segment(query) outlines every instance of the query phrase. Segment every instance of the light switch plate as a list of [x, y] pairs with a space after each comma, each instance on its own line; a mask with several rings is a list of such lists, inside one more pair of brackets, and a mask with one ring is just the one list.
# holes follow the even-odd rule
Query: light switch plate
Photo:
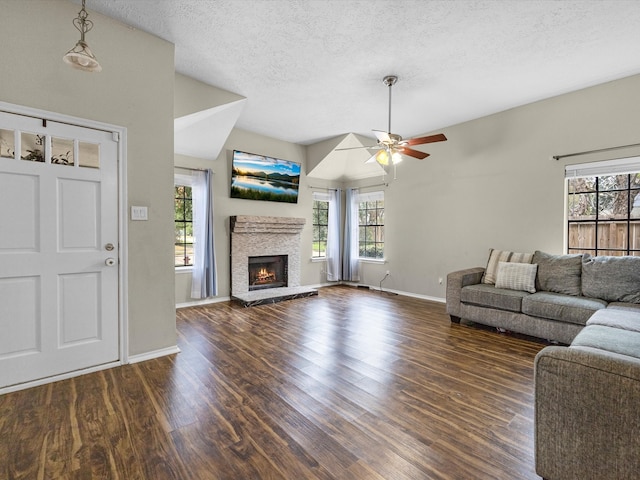
[[145, 206], [131, 206], [131, 220], [134, 221], [144, 221], [148, 220], [148, 208]]

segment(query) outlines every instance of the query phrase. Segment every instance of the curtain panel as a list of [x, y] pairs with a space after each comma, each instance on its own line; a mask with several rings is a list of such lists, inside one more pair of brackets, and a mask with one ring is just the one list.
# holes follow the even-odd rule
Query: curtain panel
[[328, 228], [327, 237], [327, 281], [340, 281], [342, 277], [341, 272], [342, 263], [341, 254], [341, 189], [329, 190]]
[[326, 192], [313, 192], [312, 197], [314, 201], [323, 201], [328, 203], [327, 243], [326, 246], [327, 281], [340, 281], [342, 276], [341, 273], [342, 266], [341, 249], [342, 242], [341, 233], [341, 201], [342, 191], [338, 189], [331, 189]]
[[197, 171], [193, 170], [192, 175], [193, 226], [194, 232], [194, 245], [195, 261], [192, 273], [191, 297], [195, 299], [202, 299], [217, 295], [217, 277], [214, 238], [212, 175], [212, 170]]
[[358, 216], [359, 194], [357, 189], [347, 189], [346, 192], [345, 226], [344, 230], [342, 279], [348, 281], [359, 281], [359, 254], [358, 250], [359, 240], [359, 220]]

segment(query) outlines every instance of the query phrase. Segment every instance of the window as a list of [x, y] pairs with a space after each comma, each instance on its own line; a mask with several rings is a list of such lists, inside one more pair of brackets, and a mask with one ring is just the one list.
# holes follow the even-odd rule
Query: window
[[[587, 176], [570, 175], [570, 167], [567, 167], [568, 194], [567, 203], [567, 225], [568, 253], [588, 253], [594, 255], [629, 255], [640, 256], [640, 173], [626, 173], [602, 174]], [[579, 170], [573, 168], [574, 173]]]
[[359, 228], [359, 257], [369, 259], [384, 259], [384, 192], [360, 193], [358, 198]]
[[175, 211], [175, 267], [189, 266], [193, 266], [194, 257], [193, 234], [192, 201], [192, 190], [191, 186], [185, 185], [175, 185], [174, 189]]
[[325, 258], [326, 256], [328, 224], [328, 218], [329, 202], [325, 200], [317, 200], [314, 194], [313, 211], [313, 235], [312, 258]]

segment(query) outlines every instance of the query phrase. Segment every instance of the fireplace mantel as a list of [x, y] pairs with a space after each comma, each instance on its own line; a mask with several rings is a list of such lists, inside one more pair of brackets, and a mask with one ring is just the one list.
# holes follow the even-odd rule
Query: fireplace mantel
[[283, 217], [261, 216], [232, 216], [230, 221], [232, 233], [259, 234], [267, 233], [284, 234], [300, 234], [302, 231], [306, 222], [306, 218]]

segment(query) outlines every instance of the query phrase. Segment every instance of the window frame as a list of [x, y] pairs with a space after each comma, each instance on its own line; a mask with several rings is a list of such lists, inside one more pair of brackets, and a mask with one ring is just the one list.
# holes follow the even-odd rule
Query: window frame
[[[184, 242], [178, 242], [174, 235], [174, 269], [189, 269], [193, 268], [194, 254], [195, 254], [193, 236], [193, 195], [191, 182], [177, 177], [174, 181], [174, 224], [177, 228], [178, 223], [184, 226]], [[183, 258], [188, 258], [189, 246], [191, 251], [190, 263], [183, 262], [182, 264], [178, 264], [175, 260], [177, 257], [175, 252], [179, 246], [182, 246], [184, 255]], [[183, 213], [182, 218], [177, 218], [177, 200], [183, 200]], [[187, 187], [191, 191], [191, 195], [187, 197], [186, 195], [179, 196], [177, 195], [179, 187], [183, 187], [186, 191]], [[186, 242], [186, 231], [189, 224], [191, 225], [192, 235], [192, 242]], [[191, 203], [191, 219], [187, 220], [185, 217], [187, 202]]]
[[[329, 199], [328, 195], [314, 192], [313, 196], [312, 213], [312, 261], [321, 261], [326, 260], [326, 255], [329, 218]], [[327, 214], [323, 216], [326, 218], [326, 223], [316, 223], [316, 219], [320, 219], [321, 215], [320, 214], [321, 210], [325, 210]], [[324, 243], [324, 255], [321, 254], [320, 244]], [[322, 209], [318, 208], [320, 203], [325, 204], [326, 208]], [[321, 237], [322, 227], [324, 227], [324, 239]], [[316, 251], [315, 244], [318, 243], [319, 247]]]
[[[565, 183], [566, 187], [565, 206], [565, 250], [567, 254], [586, 253], [593, 255], [640, 256], [640, 245], [637, 245], [637, 232], [640, 227], [640, 217], [632, 217], [633, 203], [636, 197], [640, 195], [640, 163], [635, 162], [636, 158], [629, 158], [618, 161], [594, 162], [590, 164], [572, 165], [565, 167]], [[626, 197], [626, 215], [621, 215], [619, 211], [613, 216], [602, 211], [601, 202], [605, 195], [615, 195], [624, 193]], [[588, 218], [574, 218], [570, 215], [572, 206], [576, 204], [576, 198], [588, 195], [593, 195], [593, 199], [590, 203], [594, 214]], [[614, 188], [603, 188], [602, 182], [605, 177], [626, 176], [626, 186]], [[592, 225], [593, 231], [588, 233], [591, 240], [581, 245], [572, 244], [572, 238], [584, 238], [584, 230], [581, 235], [579, 225], [587, 226]], [[609, 242], [610, 238], [605, 229], [611, 230], [612, 226], [620, 232], [615, 238], [622, 239], [623, 245], [602, 244], [604, 240]], [[593, 187], [576, 190], [572, 184], [579, 178], [588, 178], [593, 179]]]
[[[358, 259], [367, 262], [385, 262], [385, 216], [384, 191], [358, 193]], [[375, 253], [380, 252], [379, 256], [374, 256], [362, 255], [363, 249], [363, 244], [365, 255], [369, 245], [373, 245], [373, 250]], [[374, 231], [374, 240], [368, 242], [366, 233], [372, 227]], [[374, 223], [370, 223], [368, 219], [372, 218], [367, 214], [372, 211], [376, 213], [373, 215]], [[367, 220], [365, 224], [362, 223], [363, 213], [364, 209], [364, 216]], [[372, 202], [374, 204], [372, 209], [371, 207]], [[365, 235], [362, 234], [364, 228]]]

